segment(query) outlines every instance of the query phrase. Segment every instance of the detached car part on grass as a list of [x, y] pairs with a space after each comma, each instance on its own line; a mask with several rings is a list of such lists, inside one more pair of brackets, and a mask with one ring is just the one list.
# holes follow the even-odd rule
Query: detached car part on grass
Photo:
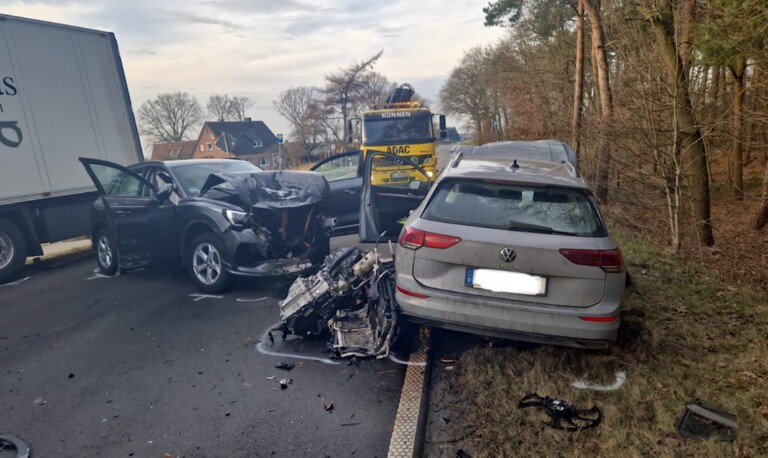
[[697, 400], [688, 403], [680, 415], [676, 424], [676, 428], [682, 435], [693, 438], [703, 440], [717, 439], [723, 441], [735, 441], [738, 430], [737, 416], [732, 413], [718, 407], [705, 404]]
[[538, 407], [543, 409], [550, 418], [550, 422], [542, 422], [547, 426], [556, 429], [570, 432], [574, 432], [597, 427], [600, 423], [602, 419], [602, 412], [596, 405], [589, 409], [577, 409], [569, 402], [564, 400], [554, 399], [547, 396], [541, 396], [536, 393], [528, 393], [518, 403], [518, 408]]
[[394, 297], [394, 262], [381, 262], [375, 250], [367, 253], [355, 247], [349, 247], [337, 251], [327, 257], [323, 267], [318, 273], [309, 277], [296, 279], [284, 300], [280, 302], [280, 312], [283, 325], [277, 329], [283, 331], [283, 338], [287, 334], [302, 336], [320, 336], [329, 331], [331, 335], [329, 346], [339, 357], [371, 357], [382, 358], [387, 356], [397, 329], [398, 310]]

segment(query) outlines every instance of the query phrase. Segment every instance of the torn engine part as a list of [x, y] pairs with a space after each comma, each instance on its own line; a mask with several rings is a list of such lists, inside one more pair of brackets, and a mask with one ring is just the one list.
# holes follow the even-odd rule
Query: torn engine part
[[15, 436], [4, 434], [0, 434], [0, 455], [2, 455], [5, 450], [16, 452], [15, 458], [29, 458], [30, 454], [30, 447], [22, 440]]
[[329, 346], [339, 356], [369, 356], [384, 357], [388, 355], [390, 345], [396, 329], [397, 311], [394, 295], [393, 261], [382, 263], [375, 252], [366, 252], [354, 247], [347, 247], [333, 253], [327, 257], [323, 266], [317, 274], [304, 278], [299, 278], [292, 284], [286, 297], [280, 304], [280, 311], [283, 324], [280, 329], [284, 332], [302, 336], [320, 336], [330, 330], [332, 337]]
[[738, 430], [737, 417], [733, 414], [717, 407], [701, 403], [698, 399], [687, 404], [677, 421], [676, 426], [677, 430], [683, 435], [689, 437], [704, 440], [715, 439], [723, 441], [732, 441], [736, 439], [736, 434]]
[[546, 425], [555, 429], [573, 432], [591, 428], [598, 426], [602, 419], [602, 413], [596, 405], [589, 409], [577, 409], [569, 402], [564, 400], [554, 399], [547, 396], [542, 397], [536, 393], [528, 393], [518, 403], [518, 408], [538, 407], [543, 408], [545, 412], [550, 418], [550, 422], [542, 422]]

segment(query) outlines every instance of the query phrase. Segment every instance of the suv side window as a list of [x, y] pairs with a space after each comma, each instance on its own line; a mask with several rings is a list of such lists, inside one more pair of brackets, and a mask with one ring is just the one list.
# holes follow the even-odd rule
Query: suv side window
[[145, 195], [145, 186], [139, 179], [120, 170], [95, 164], [91, 168], [104, 188], [106, 195], [110, 196], [129, 197], [152, 197], [156, 194], [152, 188], [148, 190], [149, 194]]
[[323, 174], [328, 182], [346, 179], [356, 178], [359, 174], [360, 158], [360, 153], [345, 154], [338, 157], [332, 158], [326, 162], [324, 162], [311, 170]]

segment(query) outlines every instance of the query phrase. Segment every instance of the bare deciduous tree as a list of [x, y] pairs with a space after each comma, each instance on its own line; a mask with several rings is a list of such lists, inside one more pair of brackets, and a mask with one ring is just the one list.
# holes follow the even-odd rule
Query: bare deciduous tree
[[155, 99], [144, 102], [138, 110], [138, 124], [140, 133], [155, 142], [174, 142], [187, 139], [191, 131], [200, 125], [203, 119], [203, 111], [196, 99], [185, 92], [161, 93]]
[[320, 108], [321, 89], [315, 87], [294, 87], [281, 92], [277, 100], [273, 101], [274, 109], [291, 124], [292, 128], [291, 136], [300, 143], [307, 152], [312, 150], [319, 142], [325, 130], [322, 126], [321, 118], [323, 114]]
[[344, 150], [347, 146], [347, 140], [349, 136], [348, 127], [348, 122], [351, 110], [355, 102], [355, 98], [363, 86], [363, 78], [366, 72], [370, 70], [376, 63], [383, 53], [383, 50], [366, 60], [361, 62], [355, 62], [348, 67], [336, 73], [326, 75], [326, 85], [324, 89], [325, 101], [325, 106], [327, 110], [336, 114], [341, 118], [343, 134], [341, 140]]
[[246, 96], [235, 96], [231, 98], [231, 111], [232, 117], [236, 120], [241, 121], [245, 120], [246, 116], [248, 110], [254, 106], [253, 100]]
[[214, 94], [209, 97], [209, 100], [206, 106], [209, 114], [219, 121], [227, 121], [232, 120], [232, 101], [228, 94]]

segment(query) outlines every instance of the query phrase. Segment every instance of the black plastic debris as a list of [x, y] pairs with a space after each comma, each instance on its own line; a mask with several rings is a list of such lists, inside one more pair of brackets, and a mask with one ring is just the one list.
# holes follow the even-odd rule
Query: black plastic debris
[[295, 366], [294, 364], [286, 363], [282, 363], [282, 362], [275, 365], [275, 368], [280, 369], [286, 370], [287, 371], [291, 371]]
[[371, 357], [382, 358], [387, 356], [397, 329], [398, 308], [395, 301], [394, 262], [380, 260], [376, 250], [367, 252], [354, 247], [348, 247], [336, 251], [327, 257], [320, 271], [312, 276], [299, 278], [292, 284], [285, 299], [280, 302], [281, 326], [275, 330], [304, 337], [319, 337], [330, 333], [329, 349], [340, 357]]
[[545, 413], [550, 417], [550, 422], [542, 422], [548, 426], [555, 429], [572, 432], [593, 428], [599, 425], [602, 419], [602, 413], [598, 407], [594, 406], [589, 409], [577, 409], [569, 402], [564, 400], [554, 399], [547, 396], [542, 397], [536, 393], [528, 393], [518, 403], [518, 408], [538, 407], [544, 409]]
[[15, 458], [29, 458], [30, 454], [30, 448], [25, 442], [16, 436], [4, 434], [0, 434], [0, 455], [5, 456], [4, 451], [15, 451]]
[[681, 413], [676, 425], [677, 430], [683, 435], [692, 438], [704, 440], [715, 439], [723, 441], [732, 441], [736, 439], [736, 434], [738, 430], [737, 416], [720, 408], [702, 403], [698, 400], [694, 400], [686, 405], [684, 409]]
[[293, 380], [291, 379], [281, 379], [279, 383], [280, 384], [280, 388], [283, 390], [287, 389], [289, 384], [292, 384]]

